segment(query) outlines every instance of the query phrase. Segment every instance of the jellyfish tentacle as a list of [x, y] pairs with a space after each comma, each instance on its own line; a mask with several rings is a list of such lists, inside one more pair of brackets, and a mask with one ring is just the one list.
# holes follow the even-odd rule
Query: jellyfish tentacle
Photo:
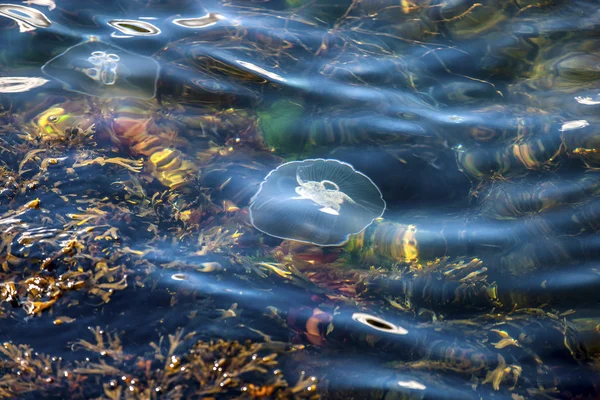
[[357, 204], [350, 196], [343, 192], [340, 192], [341, 195], [343, 200], [341, 201], [347, 201], [352, 204]]
[[299, 186], [295, 188], [295, 191], [299, 196], [292, 197], [291, 199], [294, 200], [298, 200], [309, 199], [306, 195], [303, 186]]
[[301, 186], [303, 186], [307, 183], [305, 182], [300, 177], [299, 171], [297, 171], [296, 174], [296, 179], [298, 183]]

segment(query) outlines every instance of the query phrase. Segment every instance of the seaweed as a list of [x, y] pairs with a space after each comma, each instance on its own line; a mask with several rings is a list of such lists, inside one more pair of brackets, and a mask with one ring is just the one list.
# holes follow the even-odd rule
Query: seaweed
[[317, 379], [302, 372], [295, 383], [289, 384], [283, 371], [279, 367], [278, 357], [288, 357], [299, 350], [282, 343], [272, 342], [244, 342], [217, 340], [208, 342], [198, 341], [190, 345], [197, 333], [180, 330], [148, 345], [153, 350], [138, 357], [125, 351], [118, 336], [98, 327], [90, 329], [94, 335], [94, 341], [79, 340], [70, 347], [77, 354], [84, 353], [87, 357], [70, 362], [36, 352], [26, 345], [16, 345], [7, 341], [0, 349], [0, 366], [4, 372], [0, 379], [0, 398], [31, 396], [68, 396], [72, 398], [88, 398], [93, 395], [109, 399], [195, 398], [199, 396], [203, 398], [235, 398], [318, 399]]

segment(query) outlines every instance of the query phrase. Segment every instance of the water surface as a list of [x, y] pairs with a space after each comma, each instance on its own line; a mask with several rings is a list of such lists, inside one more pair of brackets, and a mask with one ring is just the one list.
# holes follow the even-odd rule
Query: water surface
[[[406, 0], [110, 1], [35, 0], [0, 5], [0, 222], [1, 302], [0, 398], [315, 398], [332, 399], [597, 398], [600, 394], [599, 238], [600, 150], [600, 12], [595, 1], [410, 1]], [[253, 226], [249, 207], [265, 176], [286, 162], [329, 158], [349, 164], [376, 185], [387, 206], [384, 215], [340, 246], [319, 246], [305, 232], [339, 225], [309, 221], [306, 210], [317, 195], [302, 195], [287, 206], [273, 237]], [[354, 218], [343, 210], [352, 200], [340, 195], [337, 202], [320, 204], [328, 218]], [[300, 171], [297, 185], [322, 181], [321, 195], [344, 187]], [[303, 225], [303, 242], [280, 238], [295, 238], [294, 224]]]

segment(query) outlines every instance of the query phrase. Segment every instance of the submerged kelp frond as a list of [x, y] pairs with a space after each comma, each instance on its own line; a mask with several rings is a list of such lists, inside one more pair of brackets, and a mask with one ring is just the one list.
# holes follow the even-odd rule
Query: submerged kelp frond
[[25, 279], [16, 280], [16, 277], [12, 277], [13, 281], [9, 281], [2, 284], [0, 301], [10, 304], [14, 308], [22, 307], [28, 315], [36, 315], [50, 308], [70, 291], [83, 291], [91, 295], [100, 297], [104, 303], [109, 302], [112, 295], [116, 290], [124, 290], [127, 286], [127, 278], [125, 265], [121, 265], [108, 269], [105, 262], [99, 261], [92, 270], [84, 271], [71, 271], [63, 273], [58, 276], [44, 272], [30, 272]]
[[22, 307], [31, 316], [48, 309], [61, 299], [68, 303], [71, 296], [65, 296], [68, 292], [77, 291], [101, 298], [103, 303], [107, 303], [114, 292], [125, 289], [127, 285], [127, 265], [131, 255], [109, 246], [112, 242], [119, 240], [121, 233], [117, 228], [102, 224], [102, 219], [115, 214], [96, 209], [81, 218], [73, 215], [75, 222], [65, 221], [63, 229], [45, 226], [43, 221], [37, 222], [39, 215], [49, 214], [38, 210], [41, 204], [37, 199], [23, 206], [23, 210], [3, 219], [11, 228], [1, 235], [2, 264], [5, 275], [2, 281], [2, 295], [0, 300], [9, 304], [14, 308]]
[[[446, 257], [422, 263], [416, 261], [395, 263], [391, 266], [375, 264], [368, 268], [350, 268], [343, 264], [344, 260], [335, 258], [339, 253], [318, 253], [309, 248], [296, 249], [299, 253], [294, 254], [291, 249], [279, 248], [290, 253], [282, 256], [286, 266], [296, 271], [293, 276], [304, 274], [308, 280], [328, 291], [327, 297], [332, 300], [365, 304], [378, 304], [390, 306], [403, 311], [419, 313], [424, 310], [439, 312], [468, 312], [492, 310], [501, 306], [498, 296], [498, 288], [495, 282], [488, 282], [487, 270], [482, 261], [476, 258], [471, 260], [460, 258], [454, 259]], [[336, 261], [327, 263], [327, 259], [332, 257]]]
[[[424, 341], [417, 353], [419, 360], [393, 361], [390, 365], [403, 371], [427, 370], [461, 375], [471, 377], [474, 390], [507, 392], [522, 396], [545, 393], [559, 393], [575, 381], [580, 382], [585, 386], [588, 380], [597, 379], [593, 360], [588, 349], [598, 338], [583, 337], [572, 322], [566, 319], [575, 312], [571, 310], [562, 313], [533, 308], [483, 314], [467, 319], [441, 319], [419, 325]], [[440, 339], [434, 341], [437, 334]]]
[[96, 343], [94, 344], [85, 340], [79, 340], [71, 346], [72, 350], [84, 349], [91, 352], [95, 352], [99, 354], [110, 358], [118, 362], [121, 362], [132, 358], [133, 357], [122, 353], [123, 349], [120, 338], [117, 334], [111, 334], [110, 332], [106, 332], [99, 327], [93, 328], [88, 329], [94, 333]]
[[214, 227], [205, 231], [201, 231], [198, 240], [198, 244], [199, 250], [194, 254], [199, 255], [205, 255], [211, 253], [217, 253], [222, 252], [236, 244], [238, 239], [242, 235], [238, 231], [234, 232], [230, 232], [220, 227]]
[[78, 379], [71, 374], [69, 367], [63, 367], [62, 358], [39, 354], [26, 345], [16, 345], [8, 342], [0, 346], [0, 367], [3, 372], [0, 378], [0, 398], [10, 399], [42, 390], [48, 395], [64, 390], [69, 386], [75, 386]]

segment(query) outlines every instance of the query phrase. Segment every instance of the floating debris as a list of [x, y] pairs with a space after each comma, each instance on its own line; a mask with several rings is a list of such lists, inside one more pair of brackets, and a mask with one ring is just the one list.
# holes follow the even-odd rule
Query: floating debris
[[32, 8], [13, 4], [0, 4], [0, 14], [15, 21], [19, 27], [20, 32], [27, 32], [32, 31], [38, 28], [47, 28], [51, 26], [51, 22], [44, 14], [37, 10]]
[[149, 22], [133, 20], [125, 19], [116, 19], [108, 21], [108, 24], [126, 35], [131, 36], [152, 36], [160, 34], [161, 30], [157, 27]]
[[250, 207], [250, 215], [253, 225], [262, 232], [275, 237], [310, 243], [323, 246], [337, 246], [347, 242], [348, 235], [361, 232], [384, 213], [386, 205], [378, 188], [367, 176], [357, 171], [349, 164], [334, 159], [310, 159], [302, 161], [295, 161], [284, 164], [269, 173], [262, 183], [258, 192], [253, 198]]
[[129, 52], [116, 46], [95, 40], [91, 40], [76, 45], [68, 49], [45, 64], [41, 69], [45, 74], [63, 83], [65, 90], [103, 98], [133, 97], [143, 99], [150, 99], [155, 96], [159, 65], [154, 59]]

